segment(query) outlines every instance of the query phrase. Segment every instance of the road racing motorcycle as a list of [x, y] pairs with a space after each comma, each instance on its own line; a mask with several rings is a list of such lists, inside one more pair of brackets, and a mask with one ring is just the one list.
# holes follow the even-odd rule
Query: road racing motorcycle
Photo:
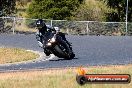
[[72, 49], [71, 45], [67, 44], [67, 43], [59, 34], [55, 33], [48, 32], [48, 34], [47, 32], [45, 36], [47, 37], [45, 37], [43, 36], [44, 39], [44, 43], [43, 43], [45, 47], [48, 51], [49, 52], [52, 54], [53, 54], [58, 57], [61, 58], [63, 58], [69, 60], [74, 58], [75, 56], [75, 55]]

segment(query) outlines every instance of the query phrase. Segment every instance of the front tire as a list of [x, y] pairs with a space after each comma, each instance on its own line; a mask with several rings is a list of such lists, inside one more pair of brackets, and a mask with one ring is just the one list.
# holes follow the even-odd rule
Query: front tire
[[51, 53], [46, 49], [44, 49], [44, 54], [45, 52], [46, 56], [49, 56]]

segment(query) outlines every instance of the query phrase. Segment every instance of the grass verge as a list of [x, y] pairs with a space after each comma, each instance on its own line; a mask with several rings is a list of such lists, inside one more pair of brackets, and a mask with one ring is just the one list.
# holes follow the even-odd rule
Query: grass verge
[[[19, 72], [4, 73], [0, 73], [0, 88], [33, 88], [132, 88], [132, 83], [126, 84], [87, 84], [83, 86], [78, 85], [76, 82], [76, 76], [77, 68], [66, 68], [62, 69], [55, 69], [49, 70], [37, 71]], [[132, 65], [125, 65], [123, 66], [100, 66], [94, 67], [94, 66], [86, 68], [84, 68], [87, 72], [89, 74], [128, 74], [132, 75]]]
[[26, 61], [38, 58], [39, 56], [39, 55], [29, 51], [23, 50], [25, 49], [11, 48], [0, 48], [0, 64], [12, 63], [17, 62]]

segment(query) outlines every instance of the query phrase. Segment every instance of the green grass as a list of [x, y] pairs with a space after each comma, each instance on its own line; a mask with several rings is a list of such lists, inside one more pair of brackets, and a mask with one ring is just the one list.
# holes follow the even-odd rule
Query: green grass
[[[132, 88], [132, 83], [128, 84], [87, 84], [83, 86], [78, 85], [76, 81], [77, 68], [66, 68], [64, 69], [55, 69], [49, 70], [37, 71], [19, 72], [5, 73], [1, 73], [0, 76], [0, 88], [33, 88]], [[103, 66], [83, 68], [88, 72], [86, 73], [91, 74], [123, 74], [128, 74], [132, 75], [132, 69], [131, 71], [132, 65], [125, 65], [123, 66]]]
[[39, 55], [35, 53], [29, 51], [23, 50], [25, 49], [13, 48], [0, 48], [0, 64], [12, 63], [17, 62], [26, 61], [35, 59], [39, 57]]

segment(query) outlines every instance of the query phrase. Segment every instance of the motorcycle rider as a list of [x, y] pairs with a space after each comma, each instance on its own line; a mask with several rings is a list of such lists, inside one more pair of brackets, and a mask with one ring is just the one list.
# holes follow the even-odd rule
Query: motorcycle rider
[[55, 30], [55, 28], [45, 24], [45, 23], [42, 19], [38, 19], [36, 22], [36, 26], [38, 30], [36, 34], [36, 38], [40, 47], [44, 49], [44, 54], [45, 52], [46, 56], [49, 56], [51, 53], [47, 50], [49, 49], [45, 49], [47, 48], [43, 45], [46, 45], [42, 43], [44, 43], [43, 38], [43, 36], [47, 36], [48, 35], [44, 35], [49, 32], [50, 32], [59, 34], [67, 44], [71, 47], [71, 44], [66, 40], [65, 35], [64, 33], [59, 32], [59, 30]]

